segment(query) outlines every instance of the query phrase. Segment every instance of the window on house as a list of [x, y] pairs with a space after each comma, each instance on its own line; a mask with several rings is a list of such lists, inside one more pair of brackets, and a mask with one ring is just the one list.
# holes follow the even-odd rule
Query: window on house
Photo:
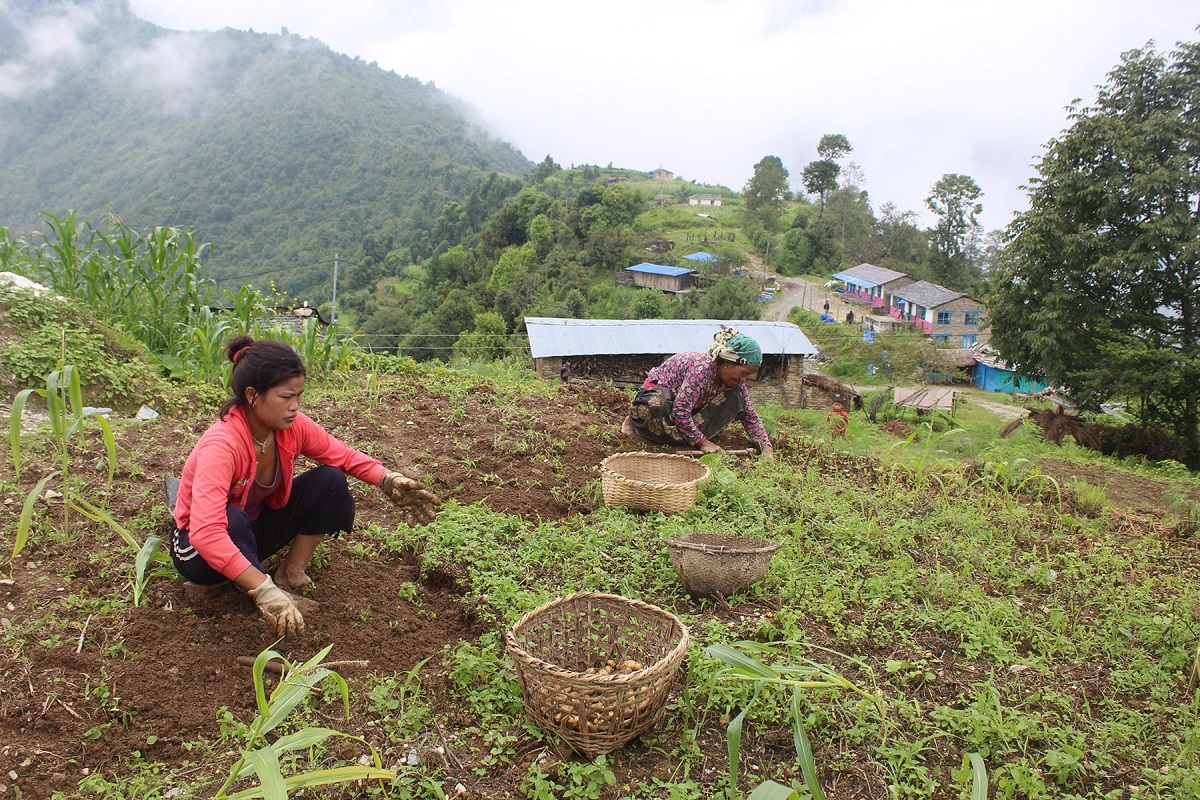
[[963, 324], [966, 326], [978, 326], [982, 312], [978, 311], [968, 311], [964, 313], [964, 319]]
[[962, 341], [961, 348], [967, 348], [976, 344], [977, 340], [977, 334], [964, 334], [962, 337]]
[[933, 334], [932, 337], [933, 341], [937, 343], [947, 343], [949, 340], [949, 334]]
[[952, 311], [936, 311], [936, 325], [943, 326], [950, 325], [952, 320]]

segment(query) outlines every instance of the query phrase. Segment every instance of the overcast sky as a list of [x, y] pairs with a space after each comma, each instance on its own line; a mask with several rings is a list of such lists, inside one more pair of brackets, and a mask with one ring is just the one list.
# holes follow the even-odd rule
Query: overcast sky
[[741, 190], [763, 155], [779, 155], [799, 191], [801, 173], [823, 133], [847, 135], [874, 207], [890, 202], [930, 223], [923, 200], [943, 173], [972, 176], [984, 191], [982, 223], [989, 229], [1002, 227], [1026, 204], [1022, 190], [1044, 145], [1068, 126], [1065, 108], [1075, 97], [1090, 101], [1123, 52], [1153, 40], [1161, 53], [1197, 36], [1200, 7], [1194, 0], [612, 0], [601, 3], [543, 0], [129, 0], [134, 13], [163, 27], [178, 30], [249, 29], [317, 38], [337, 51], [434, 84], [474, 106], [487, 128], [537, 162], [548, 154], [564, 166], [587, 163], [648, 170], [661, 166], [685, 178]]

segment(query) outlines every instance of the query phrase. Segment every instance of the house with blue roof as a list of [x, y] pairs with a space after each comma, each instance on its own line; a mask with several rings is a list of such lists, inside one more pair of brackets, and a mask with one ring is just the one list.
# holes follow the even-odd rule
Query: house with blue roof
[[697, 286], [699, 276], [694, 269], [683, 267], [676, 267], [646, 263], [642, 263], [627, 268], [618, 274], [617, 282], [632, 283], [640, 287], [655, 289], [670, 294], [677, 294], [690, 291]]
[[874, 308], [885, 309], [891, 306], [892, 294], [895, 290], [914, 283], [915, 279], [907, 274], [869, 264], [864, 263], [850, 269], [834, 274], [833, 278], [845, 282], [845, 295], [858, 299]]

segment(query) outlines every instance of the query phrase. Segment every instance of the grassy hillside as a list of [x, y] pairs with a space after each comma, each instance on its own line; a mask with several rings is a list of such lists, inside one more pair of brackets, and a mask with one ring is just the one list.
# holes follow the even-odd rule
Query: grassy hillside
[[[292, 293], [331, 279], [333, 253], [358, 253], [367, 235], [387, 234], [399, 245], [429, 228], [447, 200], [475, 198], [483, 213], [500, 199], [482, 190], [492, 172], [521, 174], [530, 167], [523, 155], [469, 123], [467, 109], [433, 86], [335, 53], [319, 42], [294, 36], [237, 32], [177, 33], [137, 20], [123, 3], [16, 2], [0, 34], [11, 46], [0, 51], [0, 66], [27, 79], [0, 99], [0, 225], [19, 231], [42, 230], [40, 213], [114, 214], [137, 228], [172, 225], [195, 228], [199, 240], [213, 244], [208, 259], [211, 275], [236, 287], [251, 277], [264, 284], [271, 278]], [[38, 25], [72, 37], [79, 47], [74, 60], [38, 63], [27, 33]]]

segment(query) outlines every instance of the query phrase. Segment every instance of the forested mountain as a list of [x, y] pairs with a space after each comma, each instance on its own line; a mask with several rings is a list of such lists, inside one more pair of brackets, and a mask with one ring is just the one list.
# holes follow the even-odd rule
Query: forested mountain
[[436, 218], [448, 201], [461, 201], [468, 226], [479, 226], [520, 184], [509, 176], [524, 175], [532, 165], [517, 151], [469, 123], [466, 108], [432, 85], [338, 54], [317, 41], [292, 35], [232, 31], [180, 33], [163, 29], [134, 16], [124, 0], [10, 0], [0, 21], [0, 225], [20, 235], [45, 229], [43, 211], [58, 215], [70, 209], [99, 222], [110, 213], [136, 228], [175, 224], [196, 229], [196, 239], [213, 245], [205, 261], [207, 273], [231, 288], [250, 278], [296, 294], [329, 281], [332, 254], [399, 250], [415, 261], [430, 256], [440, 243], [431, 239]]

